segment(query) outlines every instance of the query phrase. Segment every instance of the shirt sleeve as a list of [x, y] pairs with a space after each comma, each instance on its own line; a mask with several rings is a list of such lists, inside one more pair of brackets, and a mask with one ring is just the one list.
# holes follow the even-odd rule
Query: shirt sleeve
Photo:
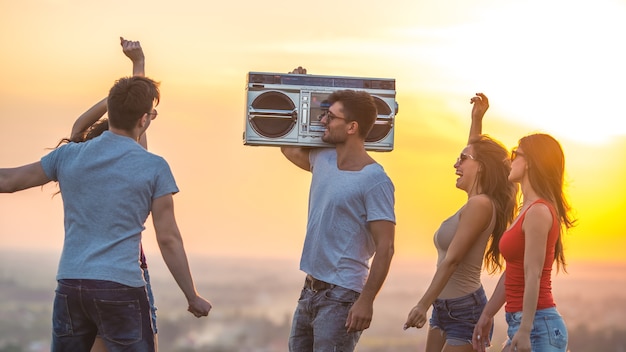
[[159, 157], [161, 165], [159, 166], [160, 171], [157, 175], [153, 195], [153, 199], [155, 199], [168, 194], [175, 194], [179, 192], [179, 190], [177, 186], [173, 175], [171, 169], [169, 165], [165, 159]]
[[393, 222], [395, 224], [396, 221], [394, 208], [395, 204], [395, 189], [390, 179], [385, 176], [385, 180], [379, 182], [365, 194], [365, 201], [367, 212], [367, 222], [382, 220]]
[[54, 181], [58, 181], [58, 174], [59, 166], [63, 157], [63, 152], [67, 149], [68, 143], [55, 149], [46, 155], [41, 158], [41, 164], [44, 171], [47, 177]]

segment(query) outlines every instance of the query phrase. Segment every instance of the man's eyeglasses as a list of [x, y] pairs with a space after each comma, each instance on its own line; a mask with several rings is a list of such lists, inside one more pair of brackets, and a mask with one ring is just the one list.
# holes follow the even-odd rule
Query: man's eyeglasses
[[329, 110], [324, 110], [319, 116], [318, 114], [318, 119], [321, 121], [325, 116], [327, 119], [329, 124], [333, 119], [342, 119], [346, 120], [346, 118], [344, 117], [340, 117], [335, 115]]
[[523, 153], [516, 150], [518, 149], [513, 149], [511, 153], [511, 161], [512, 161], [519, 157], [523, 157], [526, 155]]
[[476, 160], [474, 156], [470, 154], [462, 153], [461, 152], [458, 158], [457, 157], [457, 162], [458, 164], [462, 164], [465, 160], [469, 159], [474, 160]]
[[158, 111], [155, 109], [154, 108], [152, 112], [147, 112], [146, 114], [150, 116], [153, 121], [157, 116], [158, 114]]

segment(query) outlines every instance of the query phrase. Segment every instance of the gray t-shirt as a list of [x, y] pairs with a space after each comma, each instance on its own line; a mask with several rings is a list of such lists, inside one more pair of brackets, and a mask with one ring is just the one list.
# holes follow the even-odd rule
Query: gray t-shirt
[[369, 261], [375, 253], [375, 245], [367, 222], [382, 220], [395, 222], [394, 203], [394, 186], [379, 163], [369, 164], [359, 171], [344, 171], [337, 168], [337, 151], [333, 148], [311, 149], [310, 158], [312, 177], [309, 199], [308, 221], [307, 230], [300, 266], [301, 270], [321, 280], [356, 291], [361, 292], [368, 275]]
[[151, 210], [153, 200], [162, 196], [179, 192], [168, 164], [162, 157], [150, 153], [132, 139], [106, 131], [101, 136], [83, 143], [68, 143], [56, 149], [40, 160], [47, 177], [59, 182], [64, 208], [65, 239], [56, 279], [88, 279], [114, 281], [128, 286], [139, 287], [145, 284], [139, 264], [141, 233], [144, 229], [144, 224]]

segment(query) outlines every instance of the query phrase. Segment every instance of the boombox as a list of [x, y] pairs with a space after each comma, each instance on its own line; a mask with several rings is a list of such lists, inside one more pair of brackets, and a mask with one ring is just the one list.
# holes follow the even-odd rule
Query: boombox
[[327, 98], [333, 91], [347, 89], [366, 91], [373, 96], [377, 109], [378, 116], [375, 124], [365, 140], [365, 149], [375, 151], [392, 151], [394, 146], [394, 123], [398, 108], [396, 100], [395, 79], [347, 77], [300, 74], [288, 74], [257, 72], [248, 72], [246, 89], [247, 105], [243, 138], [244, 145], [283, 146], [330, 146], [321, 140], [325, 129], [320, 120], [320, 116], [328, 107]]

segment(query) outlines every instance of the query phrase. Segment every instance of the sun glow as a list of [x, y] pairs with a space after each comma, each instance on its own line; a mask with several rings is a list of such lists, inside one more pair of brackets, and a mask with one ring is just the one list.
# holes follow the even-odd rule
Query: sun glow
[[[478, 0], [365, 2], [357, 8], [350, 2], [319, 0], [310, 8], [294, 11], [291, 1], [213, 3], [193, 0], [184, 3], [157, 1], [90, 3], [50, 0], [31, 7], [30, 2], [6, 2], [1, 28], [0, 45], [9, 49], [0, 60], [0, 168], [36, 161], [67, 134], [76, 116], [104, 96], [115, 78], [131, 73], [129, 63], [119, 49], [118, 36], [140, 40], [146, 52], [146, 73], [161, 82], [163, 99], [149, 137], [151, 151], [168, 159], [182, 191], [176, 197], [179, 222], [191, 252], [245, 255], [299, 255], [305, 227], [309, 175], [289, 165], [277, 149], [244, 147], [241, 142], [244, 112], [244, 81], [248, 71], [287, 72], [300, 64], [314, 74], [396, 78], [398, 106], [394, 152], [374, 154], [395, 182], [397, 198], [399, 257], [433, 257], [432, 234], [443, 220], [464, 203], [465, 194], [454, 187], [454, 161], [466, 142], [470, 108], [469, 99], [476, 91], [488, 94], [491, 104], [483, 129], [510, 149], [525, 134], [540, 131], [555, 135], [564, 146], [571, 183], [572, 206], [579, 212], [580, 221], [568, 249], [574, 258], [598, 259], [623, 258], [622, 226], [617, 215], [626, 212], [626, 189], [619, 177], [626, 172], [620, 153], [626, 149], [626, 108], [622, 103], [626, 90], [626, 53], [622, 49], [622, 34], [626, 32], [626, 2], [621, 0], [573, 1], [522, 1]], [[49, 198], [57, 189], [44, 188], [0, 197], [0, 239], [5, 246], [60, 246], [63, 229], [61, 197]], [[322, 9], [351, 14], [327, 25]], [[147, 247], [156, 248], [153, 231], [146, 230]], [[143, 14], [126, 21], [119, 13]]]
[[[588, 143], [607, 142], [611, 137], [626, 136], [626, 124], [622, 123], [626, 110], [622, 102], [626, 91], [626, 65], [626, 53], [619, 44], [626, 27], [623, 17], [626, 6], [623, 2], [602, 1], [593, 3], [558, 1], [527, 1], [510, 3], [493, 3], [489, 9], [484, 8], [470, 9], [465, 20], [452, 26], [429, 28], [416, 27], [396, 31], [400, 35], [410, 37], [420, 44], [407, 55], [408, 60], [424, 63], [445, 71], [444, 83], [428, 81], [429, 88], [443, 87], [449, 93], [465, 95], [469, 92], [479, 91], [487, 93], [503, 118], [566, 138]], [[453, 86], [445, 82], [445, 76], [456, 82]]]

